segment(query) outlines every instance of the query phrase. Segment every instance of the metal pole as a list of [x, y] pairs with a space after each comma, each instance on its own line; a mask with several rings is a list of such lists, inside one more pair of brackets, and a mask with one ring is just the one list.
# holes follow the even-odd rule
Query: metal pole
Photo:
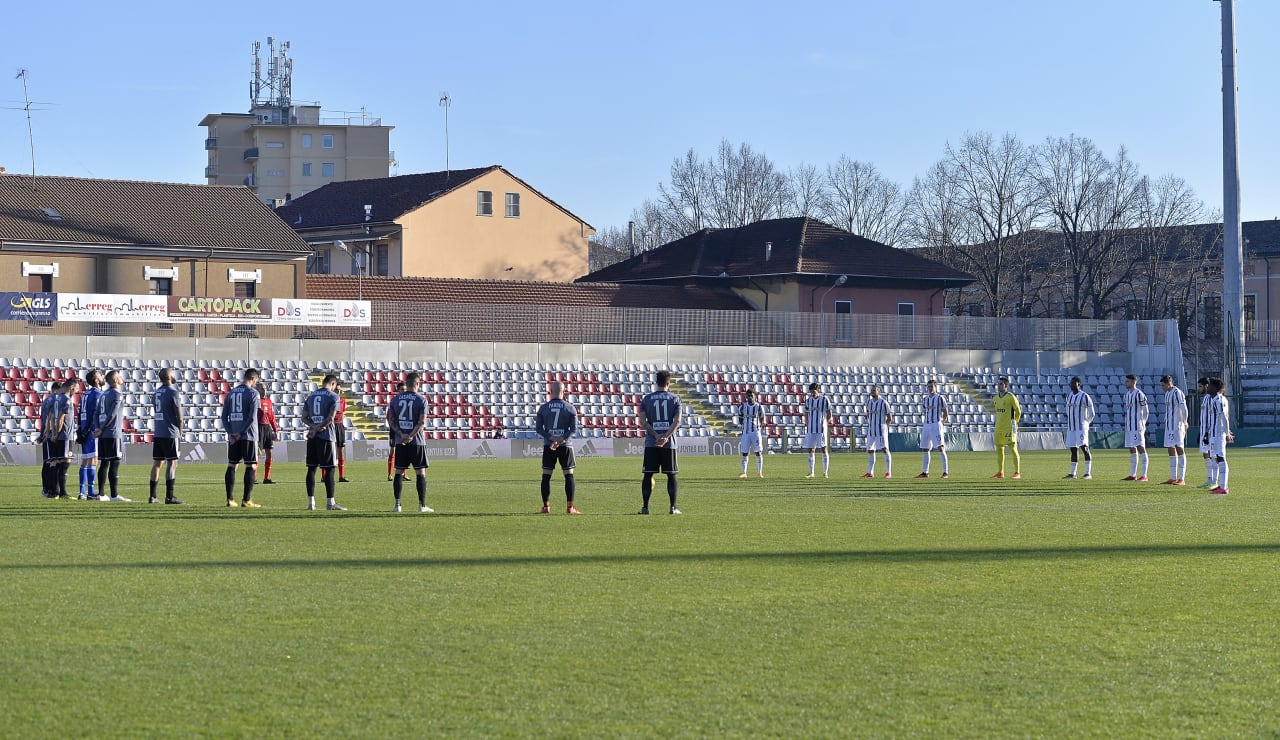
[[1239, 368], [1243, 359], [1244, 322], [1243, 318], [1243, 242], [1240, 209], [1239, 149], [1238, 144], [1236, 53], [1235, 43], [1234, 0], [1220, 0], [1222, 9], [1222, 52], [1224, 216], [1223, 309], [1224, 372], [1232, 381], [1229, 386], [1232, 414], [1237, 424], [1240, 418]]

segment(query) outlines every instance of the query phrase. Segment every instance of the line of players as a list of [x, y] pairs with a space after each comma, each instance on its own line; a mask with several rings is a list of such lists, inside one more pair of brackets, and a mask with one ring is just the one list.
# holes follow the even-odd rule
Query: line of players
[[[1200, 485], [1215, 494], [1228, 494], [1228, 468], [1225, 446], [1235, 440], [1229, 425], [1228, 403], [1222, 379], [1202, 377], [1197, 383], [1201, 397], [1200, 428], [1200, 450], [1205, 461], [1206, 481]], [[1090, 426], [1096, 415], [1093, 400], [1083, 388], [1080, 377], [1072, 377], [1066, 404], [1066, 443], [1071, 455], [1070, 471], [1063, 478], [1092, 479], [1092, 455], [1089, 444]], [[1190, 420], [1185, 395], [1167, 374], [1159, 380], [1164, 393], [1164, 445], [1169, 453], [1170, 477], [1163, 484], [1186, 485], [1185, 437]], [[1023, 414], [1017, 396], [1010, 392], [1010, 378], [1001, 375], [993, 402], [996, 419], [994, 438], [998, 468], [992, 479], [1006, 478], [1006, 449], [1013, 458], [1012, 479], [1021, 479], [1018, 429]], [[1138, 386], [1138, 376], [1130, 374], [1125, 377], [1125, 444], [1130, 453], [1130, 474], [1121, 480], [1148, 482], [1147, 427], [1149, 412], [1147, 396]], [[936, 380], [929, 380], [921, 404], [924, 416], [920, 437], [923, 470], [915, 478], [930, 478], [932, 451], [938, 450], [942, 468], [941, 478], [950, 478], [945, 438], [949, 412], [946, 397], [939, 394]], [[874, 478], [878, 452], [884, 459], [884, 478], [892, 478], [892, 457], [888, 443], [888, 429], [894, 418], [891, 404], [881, 396], [879, 386], [873, 386], [864, 404], [867, 469], [862, 478]], [[831, 405], [816, 382], [810, 384], [804, 403], [805, 433], [802, 447], [808, 450], [808, 478], [815, 478], [816, 452], [822, 452], [824, 478], [829, 477], [830, 456], [827, 438], [833, 415]], [[756, 401], [755, 391], [749, 389], [735, 414], [742, 431], [740, 450], [742, 457], [740, 478], [747, 478], [748, 457], [755, 452], [758, 477], [763, 478], [763, 407]], [[1085, 462], [1082, 475], [1078, 469], [1081, 456]]]
[[[120, 372], [112, 369], [103, 376], [96, 368], [84, 374], [86, 389], [77, 412], [70, 394], [80, 382], [74, 377], [54, 383], [42, 407], [42, 495], [47, 498], [68, 498], [65, 477], [73, 456], [72, 440], [81, 447], [80, 500], [131, 501], [118, 494], [118, 473], [124, 450], [124, 412]], [[257, 482], [259, 447], [266, 452], [265, 484], [271, 484], [272, 449], [279, 430], [273, 403], [262, 386], [258, 369], [248, 369], [224, 398], [220, 420], [227, 437], [228, 461], [224, 477], [227, 508], [261, 508], [251, 497]], [[328, 510], [346, 511], [335, 499], [335, 483], [346, 482], [342, 469], [341, 443], [345, 435], [340, 421], [345, 402], [337, 392], [338, 378], [330, 374], [305, 399], [301, 418], [306, 426], [306, 476], [307, 510], [316, 510], [315, 495], [317, 472], [324, 483]], [[402, 489], [406, 471], [413, 467], [420, 514], [434, 512], [427, 504], [426, 400], [419, 391], [421, 375], [410, 372], [386, 411], [392, 449], [389, 461], [395, 512], [402, 512]], [[682, 514], [676, 505], [678, 486], [677, 442], [675, 435], [682, 418], [680, 399], [670, 391], [670, 372], [660, 370], [655, 376], [656, 389], [641, 400], [637, 411], [646, 433], [640, 514], [648, 514], [654, 474], [666, 474], [670, 514]], [[160, 386], [153, 394], [152, 467], [148, 503], [159, 503], [158, 488], [162, 467], [165, 481], [165, 504], [183, 505], [175, 495], [179, 441], [184, 424], [184, 400], [170, 367], [158, 371]], [[549, 400], [538, 409], [534, 426], [544, 441], [541, 513], [549, 513], [550, 481], [557, 464], [563, 471], [568, 514], [580, 514], [574, 504], [576, 463], [569, 441], [577, 431], [576, 410], [563, 397], [563, 383], [552, 382]], [[96, 495], [95, 486], [99, 471], [111, 488], [111, 495]], [[241, 464], [245, 465], [242, 499], [234, 497]]]

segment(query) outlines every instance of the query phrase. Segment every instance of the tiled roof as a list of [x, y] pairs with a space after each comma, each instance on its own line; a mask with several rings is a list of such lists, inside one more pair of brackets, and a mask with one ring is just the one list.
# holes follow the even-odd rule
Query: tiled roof
[[716, 310], [753, 310], [749, 303], [731, 293], [705, 289], [668, 286], [623, 285], [608, 283], [565, 283], [406, 277], [402, 278], [307, 275], [307, 294], [309, 298], [332, 299], [362, 297], [367, 300], [397, 301], [431, 303], [468, 303], [642, 308], [670, 308]]
[[[705, 229], [585, 276], [582, 281], [640, 282], [694, 278], [731, 278], [815, 275], [847, 275], [853, 285], [885, 280], [945, 282], [955, 287], [972, 282], [973, 276], [942, 264], [854, 234], [807, 217], [797, 217], [762, 221], [742, 227], [726, 229]], [[772, 244], [766, 254], [766, 243]]]
[[312, 252], [308, 245], [249, 190], [241, 186], [217, 186], [62, 177], [4, 174], [0, 176], [0, 241], [119, 246], [138, 246], [262, 252], [274, 252], [293, 257]]
[[[372, 205], [372, 221], [380, 223], [393, 221], [491, 171], [505, 171], [501, 166], [494, 165], [489, 167], [435, 172], [329, 183], [278, 208], [277, 213], [286, 223], [298, 230], [346, 226], [365, 223], [365, 205]], [[511, 177], [573, 218], [578, 218], [523, 181], [507, 172]]]

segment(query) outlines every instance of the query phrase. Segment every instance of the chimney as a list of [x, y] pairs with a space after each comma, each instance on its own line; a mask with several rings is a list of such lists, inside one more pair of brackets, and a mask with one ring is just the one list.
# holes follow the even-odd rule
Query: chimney
[[765, 242], [765, 261], [770, 263], [772, 255], [772, 242]]

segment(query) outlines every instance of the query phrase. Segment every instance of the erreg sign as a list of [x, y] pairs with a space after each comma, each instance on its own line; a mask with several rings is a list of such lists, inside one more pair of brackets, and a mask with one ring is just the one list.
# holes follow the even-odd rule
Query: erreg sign
[[140, 323], [152, 322], [163, 323], [168, 321], [168, 296], [67, 293], [59, 293], [57, 297], [57, 319], [61, 321], [86, 321]]

